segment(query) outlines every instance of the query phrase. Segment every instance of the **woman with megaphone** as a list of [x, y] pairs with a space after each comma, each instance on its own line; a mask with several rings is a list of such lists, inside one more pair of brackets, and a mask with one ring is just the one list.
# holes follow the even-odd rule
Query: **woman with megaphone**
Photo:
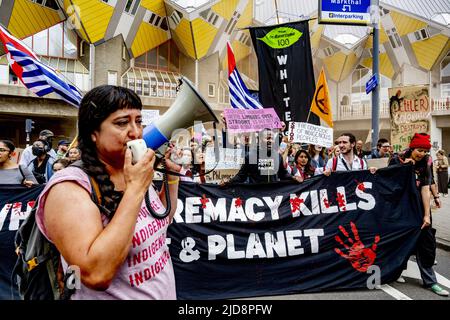
[[[154, 150], [146, 148], [141, 159], [134, 163], [131, 151], [127, 146], [127, 142], [142, 138], [143, 133], [140, 98], [131, 90], [121, 87], [105, 85], [92, 89], [82, 99], [78, 119], [78, 146], [81, 151], [81, 161], [56, 173], [49, 182], [39, 197], [39, 208], [37, 212], [37, 222], [42, 232], [57, 248], [61, 254], [63, 270], [74, 266], [80, 268], [81, 288], [75, 291], [70, 299], [176, 299], [175, 281], [172, 262], [165, 240], [168, 227], [176, 210], [179, 177], [167, 175], [168, 182], [159, 192], [152, 186], [155, 158]], [[147, 209], [148, 204], [157, 213], [164, 212], [166, 207], [170, 206], [169, 216], [157, 220]], [[166, 158], [166, 169], [174, 171], [174, 164], [168, 159], [169, 149]], [[170, 199], [168, 204], [164, 193], [166, 187], [169, 191]], [[93, 201], [92, 194], [100, 193], [99, 201]], [[145, 201], [146, 193], [149, 198]]]

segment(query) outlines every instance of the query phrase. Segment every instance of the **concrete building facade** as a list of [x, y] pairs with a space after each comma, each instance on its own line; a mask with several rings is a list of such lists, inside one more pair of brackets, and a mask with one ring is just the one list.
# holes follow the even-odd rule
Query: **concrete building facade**
[[[199, 92], [218, 114], [229, 105], [227, 70], [226, 41], [230, 42], [235, 52], [238, 67], [249, 89], [258, 90], [257, 61], [246, 26], [272, 24], [310, 18], [311, 43], [316, 78], [323, 67], [327, 76], [333, 108], [335, 135], [347, 131], [354, 132], [358, 139], [368, 142], [371, 119], [370, 95], [365, 95], [364, 84], [371, 76], [372, 42], [369, 27], [319, 25], [314, 18], [317, 14], [317, 0], [299, 1], [278, 0], [277, 12], [272, 2], [251, 0], [228, 0], [200, 1], [197, 6], [191, 7], [188, 1], [153, 0], [91, 0], [53, 1], [14, 0], [0, 2], [0, 22], [12, 33], [26, 42], [47, 64], [52, 66], [83, 91], [102, 84], [122, 85], [133, 89], [140, 95], [145, 109], [159, 110], [162, 115], [175, 100], [178, 80], [182, 75], [190, 79], [197, 87]], [[450, 149], [450, 2], [443, 0], [418, 1], [380, 0], [380, 70], [381, 74], [380, 137], [389, 138], [390, 126], [387, 88], [413, 85], [429, 85], [432, 108], [432, 141], [435, 148]], [[7, 67], [7, 60], [0, 49], [0, 136], [12, 138], [18, 146], [23, 147], [27, 141], [24, 130], [26, 118], [32, 118], [36, 123], [31, 139], [44, 127], [53, 130], [58, 138], [75, 138], [77, 109], [63, 102], [51, 94], [43, 98], [36, 97], [20, 84]], [[36, 13], [27, 21], [30, 12]]]

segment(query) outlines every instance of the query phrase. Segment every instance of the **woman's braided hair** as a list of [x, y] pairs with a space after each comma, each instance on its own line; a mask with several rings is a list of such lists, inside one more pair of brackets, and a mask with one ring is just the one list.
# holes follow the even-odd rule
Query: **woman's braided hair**
[[78, 118], [78, 147], [81, 151], [81, 158], [85, 172], [95, 179], [99, 186], [103, 201], [103, 206], [107, 209], [104, 213], [111, 219], [123, 195], [119, 192], [115, 191], [114, 183], [112, 182], [104, 164], [99, 160], [95, 143], [92, 140], [91, 134], [100, 129], [101, 123], [112, 113], [120, 109], [142, 109], [142, 104], [140, 99], [136, 93], [126, 88], [117, 86], [103, 85], [90, 90], [83, 98], [79, 109]]

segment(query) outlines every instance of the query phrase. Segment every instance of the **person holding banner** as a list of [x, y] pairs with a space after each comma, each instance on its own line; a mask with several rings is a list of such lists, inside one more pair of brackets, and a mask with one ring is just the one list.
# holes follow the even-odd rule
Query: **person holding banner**
[[351, 171], [364, 170], [369, 169], [373, 175], [376, 171], [378, 169], [373, 167], [369, 168], [367, 167], [367, 163], [362, 159], [356, 156], [356, 140], [355, 136], [351, 133], [344, 133], [336, 140], [340, 151], [339, 155], [328, 160], [327, 164], [323, 173], [328, 176], [335, 171]]
[[278, 138], [274, 138], [272, 131], [269, 129], [265, 129], [259, 133], [259, 146], [254, 149], [250, 148], [249, 152], [246, 152], [245, 157], [245, 161], [236, 175], [227, 182], [220, 184], [223, 186], [232, 183], [263, 183], [292, 180], [294, 179], [288, 172], [284, 166], [282, 156], [279, 152]]
[[[436, 247], [435, 230], [431, 228], [430, 190], [430, 186], [432, 182], [432, 168], [428, 153], [431, 148], [430, 137], [427, 133], [416, 133], [413, 137], [409, 145], [409, 149], [391, 159], [389, 165], [402, 164], [412, 164], [414, 167], [416, 182], [422, 204], [423, 223], [421, 227], [421, 233], [417, 245], [415, 254], [424, 287], [428, 288], [438, 295], [443, 296], [448, 296], [449, 292], [443, 289], [438, 285], [436, 275], [433, 269], [433, 265], [435, 261], [436, 251]], [[400, 277], [397, 282], [405, 282], [404, 278]]]
[[[12, 279], [11, 274], [17, 258], [15, 251], [14, 241], [14, 237], [17, 227], [11, 228], [12, 224], [11, 222], [13, 213], [11, 213], [9, 227], [5, 222], [9, 209], [5, 209], [2, 203], [1, 207], [2, 209], [0, 223], [0, 300], [7, 299], [15, 300], [20, 298], [18, 288], [12, 284]], [[11, 159], [15, 156], [15, 147], [12, 141], [8, 140], [0, 140], [0, 185], [23, 185], [30, 188], [39, 184], [34, 176], [26, 166], [18, 164]], [[20, 188], [15, 189], [10, 188], [20, 193]], [[12, 200], [8, 197], [6, 197], [8, 202]]]
[[310, 154], [305, 150], [301, 149], [296, 153], [295, 158], [295, 165], [293, 168], [292, 174], [294, 177], [294, 179], [301, 183], [301, 182], [314, 176], [315, 171], [315, 167], [312, 164], [312, 160]]
[[34, 184], [39, 184], [33, 175], [26, 166], [15, 164], [11, 159], [14, 155], [15, 145], [9, 140], [0, 140], [0, 184], [22, 184], [30, 188]]
[[[126, 143], [143, 137], [143, 131], [141, 111], [142, 105], [141, 101], [134, 91], [118, 86], [103, 85], [95, 88], [88, 92], [81, 101], [78, 117], [78, 146], [81, 151], [81, 166], [71, 166], [57, 172], [47, 185], [39, 197], [36, 221], [41, 231], [56, 247], [61, 254], [63, 270], [75, 266], [80, 270], [81, 286], [70, 298], [75, 300], [132, 299], [140, 300], [157, 299], [176, 299], [175, 281], [172, 261], [166, 242], [167, 229], [177, 208], [179, 178], [168, 174], [168, 184], [171, 202], [170, 216], [155, 218], [148, 210], [144, 198], [148, 190], [149, 201], [154, 211], [161, 215], [167, 205], [163, 186], [161, 192], [157, 192], [152, 185], [155, 159], [155, 152], [149, 148], [137, 163], [132, 164], [132, 154]], [[98, 190], [101, 196], [101, 202], [94, 203], [91, 197], [92, 188]], [[173, 172], [174, 164], [166, 158], [166, 168]], [[169, 159], [170, 149], [165, 156]], [[148, 258], [141, 258], [145, 254]]]

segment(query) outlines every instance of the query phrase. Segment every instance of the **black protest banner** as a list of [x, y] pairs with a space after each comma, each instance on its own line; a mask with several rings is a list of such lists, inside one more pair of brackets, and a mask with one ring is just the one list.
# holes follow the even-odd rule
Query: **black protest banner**
[[178, 299], [215, 299], [249, 297], [356, 288], [373, 288], [377, 285], [394, 281], [400, 274], [414, 248], [419, 235], [422, 221], [421, 208], [411, 166], [398, 166], [378, 170], [374, 176], [369, 171], [335, 172], [329, 177], [317, 176], [300, 184], [279, 183], [275, 184], [237, 185], [221, 188], [215, 185], [181, 184], [177, 209], [173, 224], [169, 227], [170, 251], [174, 266]]
[[290, 121], [297, 122], [308, 122], [314, 124], [320, 124], [319, 119], [315, 114], [309, 112], [315, 89], [314, 71], [313, 69], [308, 21], [302, 21], [273, 26], [249, 28], [255, 50], [258, 58], [259, 82], [259, 94], [260, 102], [266, 107], [274, 107], [280, 119], [286, 122]]
[[43, 189], [44, 185], [37, 185], [30, 188], [20, 185], [0, 185], [0, 300], [5, 299], [11, 299], [11, 290], [10, 286], [11, 280], [11, 273], [17, 259], [14, 241], [15, 235], [20, 225], [26, 218], [29, 214], [38, 196]]

